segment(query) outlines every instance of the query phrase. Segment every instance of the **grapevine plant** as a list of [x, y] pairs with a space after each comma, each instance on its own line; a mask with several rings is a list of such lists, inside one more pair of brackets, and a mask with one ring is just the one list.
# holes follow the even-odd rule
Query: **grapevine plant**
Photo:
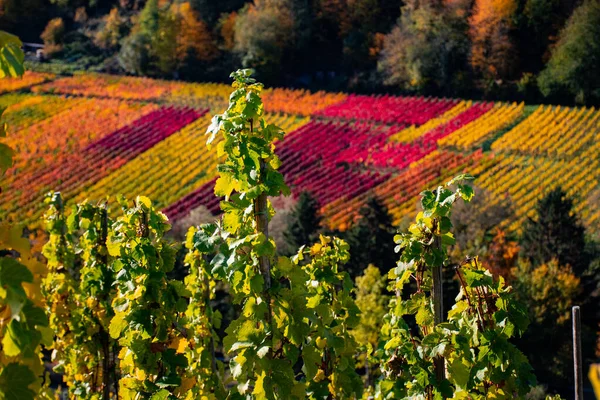
[[181, 319], [187, 307], [188, 292], [182, 282], [169, 279], [166, 274], [174, 268], [176, 249], [162, 237], [170, 227], [164, 214], [156, 211], [148, 198], [139, 196], [132, 206], [124, 199], [119, 199], [123, 209], [123, 215], [117, 219], [108, 235], [107, 246], [109, 254], [113, 257], [112, 268], [115, 274], [116, 293], [111, 303], [115, 314], [110, 323], [110, 336], [118, 341], [121, 348], [119, 353], [121, 376], [119, 384], [119, 395], [125, 399], [161, 399], [174, 398], [182, 383], [182, 377], [188, 362], [184, 354], [187, 342], [181, 326]]
[[47, 260], [48, 272], [42, 287], [46, 299], [47, 311], [55, 337], [52, 347], [52, 360], [56, 363], [55, 370], [62, 373], [71, 395], [76, 398], [87, 399], [108, 398], [117, 378], [115, 371], [117, 350], [115, 341], [109, 337], [109, 324], [113, 315], [111, 300], [114, 295], [113, 283], [114, 275], [110, 268], [107, 247], [108, 228], [111, 223], [106, 205], [95, 205], [85, 202], [73, 207], [70, 216], [66, 217], [62, 199], [59, 193], [50, 193], [45, 200], [49, 207], [45, 216], [49, 239], [42, 252]]
[[[454, 243], [450, 215], [453, 204], [460, 199], [470, 201], [474, 194], [472, 188], [463, 182], [473, 178], [463, 174], [432, 191], [423, 191], [421, 203], [423, 210], [406, 232], [395, 236], [396, 250], [400, 255], [397, 267], [390, 272], [391, 281], [390, 288], [398, 294], [391, 302], [382, 333], [388, 339], [378, 353], [384, 374], [379, 386], [378, 398], [416, 398], [431, 399], [444, 398], [469, 399], [512, 398], [525, 396], [535, 379], [526, 357], [508, 339], [524, 332], [528, 324], [527, 313], [513, 301], [511, 290], [501, 277], [495, 281], [490, 272], [481, 266], [477, 259], [468, 259], [459, 265], [449, 265], [446, 248]], [[454, 268], [461, 287], [457, 301], [448, 314], [448, 321], [443, 321], [441, 268]], [[416, 289], [410, 295], [406, 295], [409, 282], [413, 282]]]
[[[215, 194], [224, 198], [221, 204], [223, 215], [218, 223], [191, 230], [188, 235], [188, 247], [196, 252], [196, 259], [201, 259], [203, 282], [222, 281], [228, 285], [234, 303], [241, 307], [240, 316], [229, 325], [223, 343], [224, 351], [231, 356], [230, 369], [234, 385], [229, 398], [280, 399], [302, 399], [347, 398], [360, 395], [363, 385], [355, 371], [353, 358], [356, 345], [348, 330], [357, 323], [358, 310], [350, 296], [351, 284], [349, 276], [338, 268], [348, 259], [348, 245], [341, 240], [323, 236], [319, 242], [309, 249], [302, 248], [294, 258], [275, 256], [275, 242], [269, 235], [269, 221], [275, 213], [267, 196], [288, 195], [289, 191], [279, 170], [280, 160], [274, 152], [274, 141], [284, 139], [281, 129], [265, 122], [260, 94], [263, 87], [252, 78], [249, 69], [233, 73], [233, 92], [226, 112], [214, 117], [208, 130], [210, 146], [218, 136], [217, 152], [223, 161], [218, 165], [219, 177], [215, 186]], [[209, 382], [219, 382], [217, 370], [211, 366]], [[214, 329], [214, 318], [206, 318], [207, 329]], [[209, 265], [204, 264], [207, 257], [211, 260]]]
[[[44, 369], [41, 357], [41, 344], [49, 345], [52, 340], [52, 333], [48, 326], [49, 322], [44, 312], [41, 294], [39, 288], [41, 278], [44, 273], [44, 265], [36, 259], [31, 250], [29, 241], [22, 237], [23, 227], [0, 220], [0, 399], [15, 400], [27, 400], [37, 398], [46, 398], [46, 389], [42, 389]], [[0, 78], [23, 76], [24, 70], [23, 65], [24, 57], [21, 41], [17, 37], [0, 30]], [[14, 150], [6, 144], [0, 142], [0, 178], [13, 162]], [[0, 139], [6, 137], [7, 130], [6, 123], [0, 122]], [[5, 109], [0, 109], [1, 117]]]

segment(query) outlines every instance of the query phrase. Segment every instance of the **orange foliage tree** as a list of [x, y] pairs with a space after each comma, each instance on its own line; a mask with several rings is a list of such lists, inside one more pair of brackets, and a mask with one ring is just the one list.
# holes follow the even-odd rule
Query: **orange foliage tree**
[[510, 77], [516, 69], [517, 60], [515, 47], [511, 40], [510, 34], [514, 27], [513, 18], [517, 10], [517, 2], [513, 0], [476, 0], [473, 13], [469, 21], [470, 25], [470, 35], [472, 43], [470, 65], [486, 79], [505, 79]]
[[511, 270], [516, 266], [519, 256], [520, 247], [517, 242], [509, 239], [504, 231], [500, 229], [497, 229], [489, 246], [487, 254], [484, 257], [484, 263], [495, 276], [502, 275], [505, 279], [509, 279], [513, 276]]
[[234, 49], [235, 43], [235, 27], [237, 15], [235, 11], [222, 17], [219, 22], [220, 28], [220, 34], [222, 38], [225, 49], [230, 50]]
[[183, 2], [185, 3], [173, 4], [171, 11], [175, 14], [178, 27], [175, 50], [177, 60], [183, 62], [191, 51], [197, 59], [203, 61], [209, 61], [213, 59], [217, 56], [217, 50], [209, 30], [196, 11], [194, 10], [189, 2]]

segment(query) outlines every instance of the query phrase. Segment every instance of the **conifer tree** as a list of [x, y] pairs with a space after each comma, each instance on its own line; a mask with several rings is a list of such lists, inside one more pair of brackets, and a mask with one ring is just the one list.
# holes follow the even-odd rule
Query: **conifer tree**
[[581, 276], [589, 265], [589, 258], [586, 252], [585, 230], [574, 213], [573, 206], [573, 200], [566, 195], [562, 188], [556, 188], [539, 201], [536, 207], [537, 219], [530, 219], [524, 224], [522, 238], [521, 237], [522, 255], [538, 266], [556, 258], [560, 265], [570, 265], [577, 276]]
[[350, 259], [345, 267], [348, 272], [353, 278], [361, 274], [366, 269], [369, 264], [375, 264], [384, 274], [397, 263], [394, 256], [394, 229], [391, 218], [386, 207], [376, 198], [370, 198], [360, 211], [360, 218], [355, 225], [350, 228], [346, 234], [346, 240], [350, 246]]
[[319, 206], [317, 200], [308, 192], [302, 192], [299, 197], [296, 205], [289, 216], [288, 227], [284, 234], [284, 238], [290, 249], [295, 253], [303, 245], [308, 245], [315, 242], [318, 238], [321, 227], [320, 225], [322, 218], [319, 213]]

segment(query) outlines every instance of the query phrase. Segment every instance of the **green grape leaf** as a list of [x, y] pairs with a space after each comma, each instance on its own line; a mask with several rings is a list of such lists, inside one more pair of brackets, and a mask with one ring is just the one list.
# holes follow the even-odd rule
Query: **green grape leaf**
[[0, 143], [0, 175], [2, 174], [12, 166], [13, 162], [14, 150], [10, 147], [4, 143]]
[[36, 381], [36, 377], [33, 371], [26, 366], [15, 363], [10, 363], [3, 368], [0, 372], [0, 399], [5, 400], [34, 400], [36, 393], [28, 387]]
[[12, 320], [8, 325], [5, 335], [2, 341], [2, 344], [4, 352], [7, 356], [17, 356], [29, 350], [33, 343], [33, 333], [25, 323], [16, 320]]
[[31, 283], [33, 280], [33, 276], [29, 269], [15, 259], [10, 257], [2, 257], [0, 260], [0, 286], [9, 286], [16, 289], [22, 287], [23, 282]]
[[117, 313], [111, 320], [109, 327], [109, 333], [112, 338], [116, 339], [120, 337], [122, 331], [126, 329], [129, 323], [125, 320], [126, 314], [122, 313]]
[[154, 393], [150, 398], [150, 400], [166, 400], [170, 397], [171, 393], [167, 390], [166, 389], [162, 389], [159, 391]]
[[0, 31], [0, 78], [11, 77], [15, 78], [23, 75], [25, 71], [23, 64], [25, 55], [21, 48], [22, 47], [22, 43], [19, 38], [4, 31]]

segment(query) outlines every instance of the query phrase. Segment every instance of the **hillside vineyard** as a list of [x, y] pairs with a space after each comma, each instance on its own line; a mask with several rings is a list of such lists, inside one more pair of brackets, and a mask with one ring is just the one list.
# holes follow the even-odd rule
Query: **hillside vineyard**
[[[263, 96], [268, 120], [289, 132], [276, 148], [283, 165], [281, 171], [294, 194], [309, 190], [318, 200], [327, 226], [345, 230], [369, 197], [377, 196], [387, 206], [396, 224], [414, 212], [420, 191], [446, 181], [454, 175], [467, 171], [476, 176], [475, 185], [494, 194], [492, 203], [510, 200], [515, 210], [515, 220], [504, 221], [505, 229], [518, 230], [542, 195], [560, 185], [575, 201], [575, 210], [591, 232], [597, 232], [600, 225], [600, 210], [592, 205], [600, 185], [600, 112], [592, 108], [574, 108], [417, 97], [367, 96], [285, 89], [266, 89]], [[0, 181], [4, 193], [0, 200], [0, 213], [15, 220], [24, 220], [33, 228], [38, 227], [45, 193], [57, 189], [69, 203], [120, 193], [131, 198], [138, 194], [146, 195], [173, 220], [181, 219], [202, 205], [215, 214], [219, 209], [219, 199], [214, 196], [216, 153], [206, 151], [204, 135], [213, 113], [224, 111], [231, 88], [224, 84], [193, 84], [137, 78], [89, 74], [62, 77], [28, 72], [23, 79], [0, 81], [0, 107], [7, 107], [5, 118], [10, 132], [5, 140], [16, 152], [14, 165]]]

